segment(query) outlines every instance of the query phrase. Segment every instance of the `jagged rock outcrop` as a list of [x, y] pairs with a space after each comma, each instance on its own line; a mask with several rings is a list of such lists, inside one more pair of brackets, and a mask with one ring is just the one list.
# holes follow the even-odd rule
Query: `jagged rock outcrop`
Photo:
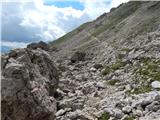
[[34, 50], [32, 50], [27, 48], [25, 49], [19, 49], [11, 51], [8, 56], [3, 56], [2, 63], [2, 97], [1, 101], [2, 105], [2, 120], [53, 120], [55, 116], [55, 114], [57, 110], [57, 103], [55, 98], [54, 98], [56, 87], [57, 89], [58, 81], [58, 73], [56, 68], [53, 62], [48, 54], [44, 51], [40, 49]]
[[42, 41], [41, 41], [37, 43], [32, 43], [27, 45], [27, 48], [34, 49], [40, 48], [46, 51], [50, 50], [49, 49], [49, 45], [46, 43]]

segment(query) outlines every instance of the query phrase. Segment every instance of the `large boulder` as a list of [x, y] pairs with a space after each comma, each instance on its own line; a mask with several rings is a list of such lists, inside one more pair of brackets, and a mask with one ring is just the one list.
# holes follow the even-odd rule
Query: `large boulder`
[[80, 61], [84, 61], [85, 59], [86, 53], [81, 51], [78, 51], [74, 53], [71, 57], [71, 62], [74, 63]]
[[1, 101], [2, 111], [2, 120], [52, 120], [55, 118], [55, 114], [57, 110], [57, 103], [55, 98], [54, 97], [56, 89], [58, 85], [58, 74], [57, 70], [50, 57], [46, 52], [40, 49], [34, 50], [32, 50], [27, 48], [25, 49], [20, 49], [11, 51], [9, 55], [5, 57], [3, 55], [2, 64], [2, 79], [1, 81], [2, 87], [1, 91], [2, 95]]
[[46, 51], [50, 50], [49, 49], [49, 45], [46, 43], [42, 41], [38, 42], [40, 43], [32, 43], [27, 45], [27, 48], [34, 49], [40, 48]]

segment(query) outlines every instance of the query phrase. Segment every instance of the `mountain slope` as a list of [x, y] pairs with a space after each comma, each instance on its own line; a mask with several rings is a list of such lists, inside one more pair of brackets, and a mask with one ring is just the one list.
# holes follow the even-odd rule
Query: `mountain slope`
[[104, 42], [110, 43], [109, 42], [117, 41], [120, 39], [129, 40], [134, 38], [138, 35], [140, 35], [144, 34], [148, 32], [155, 31], [160, 23], [160, 18], [159, 14], [160, 8], [160, 2], [148, 2], [132, 1], [127, 3], [123, 4], [116, 8], [112, 9], [110, 13], [105, 13], [95, 20], [84, 24], [82, 25], [78, 28], [70, 32], [64, 36], [50, 43], [51, 46], [59, 49], [61, 50], [57, 53], [59, 57], [60, 56], [64, 56], [63, 57], [68, 55], [73, 52], [71, 51], [80, 50], [90, 50], [87, 48], [93, 48], [93, 46], [96, 46]]
[[55, 60], [60, 72], [60, 83], [58, 92], [63, 96], [59, 98], [58, 105], [57, 120], [64, 120], [68, 119], [75, 120], [79, 119], [80, 120], [159, 120], [160, 116], [160, 48], [160, 2], [139, 2], [133, 1], [123, 4], [116, 8], [111, 9], [111, 12], [103, 14], [100, 17], [93, 21], [86, 23], [57, 40], [50, 43], [52, 50], [51, 54], [53, 59]]

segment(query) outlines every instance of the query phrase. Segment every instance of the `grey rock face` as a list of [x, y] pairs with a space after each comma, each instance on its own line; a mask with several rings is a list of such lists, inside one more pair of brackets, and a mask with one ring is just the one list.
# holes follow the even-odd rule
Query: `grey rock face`
[[3, 64], [2, 73], [2, 107], [2, 120], [49, 120], [54, 119], [55, 114], [57, 110], [56, 101], [54, 97], [55, 91], [57, 87], [58, 83], [58, 73], [55, 66], [51, 60], [48, 54], [44, 51], [39, 49], [35, 50], [25, 49], [18, 49], [20, 50], [15, 50], [11, 52], [15, 55], [11, 54], [4, 60], [3, 60], [5, 64]]

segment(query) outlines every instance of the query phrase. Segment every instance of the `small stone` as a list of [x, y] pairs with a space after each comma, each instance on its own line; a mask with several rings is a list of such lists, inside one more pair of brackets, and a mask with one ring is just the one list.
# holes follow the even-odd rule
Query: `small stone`
[[97, 69], [92, 67], [90, 70], [90, 71], [95, 72], [97, 71]]
[[114, 111], [114, 117], [118, 119], [121, 119], [124, 115], [125, 114], [121, 112], [123, 111], [117, 109], [117, 110]]
[[63, 109], [59, 109], [61, 110], [57, 111], [56, 116], [60, 116], [64, 114], [65, 112], [65, 110]]
[[152, 88], [156, 88], [154, 89], [160, 88], [160, 82], [159, 81], [155, 81], [151, 83]]
[[95, 69], [99, 69], [103, 67], [103, 65], [101, 64], [96, 64], [93, 66]]
[[126, 88], [123, 86], [119, 86], [117, 89], [117, 91], [122, 91]]
[[126, 113], [127, 114], [131, 112], [132, 111], [132, 107], [131, 106], [127, 106], [122, 108], [123, 113]]
[[72, 97], [76, 95], [75, 94], [71, 92], [68, 92], [68, 97]]
[[102, 82], [97, 82], [96, 86], [100, 88], [106, 88], [105, 84]]
[[141, 106], [144, 110], [146, 106], [152, 103], [151, 102], [150, 100], [144, 100], [141, 102]]
[[139, 117], [143, 115], [143, 112], [140, 110], [136, 110], [135, 113], [135, 115]]
[[82, 91], [81, 90], [77, 90], [74, 92], [78, 95], [76, 96], [83, 96], [84, 95]]
[[153, 102], [145, 108], [148, 109], [150, 111], [156, 112], [157, 111], [160, 109], [160, 103], [157, 101], [155, 101]]
[[58, 94], [65, 96], [67, 93], [64, 92], [58, 88], [56, 91]]
[[128, 84], [128, 85], [125, 86], [126, 91], [128, 91], [132, 90], [132, 86]]
[[99, 97], [98, 91], [94, 91], [96, 92], [93, 92], [91, 96], [94, 97]]
[[154, 99], [154, 101], [159, 101], [160, 103], [160, 95], [158, 94], [157, 94]]
[[115, 107], [119, 109], [122, 109], [124, 107], [124, 103], [123, 102], [119, 102], [115, 104]]

